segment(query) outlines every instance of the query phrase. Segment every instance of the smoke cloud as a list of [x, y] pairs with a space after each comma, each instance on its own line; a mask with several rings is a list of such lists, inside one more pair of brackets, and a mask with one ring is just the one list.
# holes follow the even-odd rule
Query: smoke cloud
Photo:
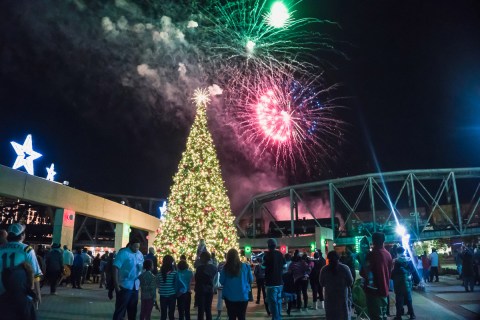
[[[257, 146], [248, 144], [239, 137], [242, 129], [238, 127], [223, 100], [224, 90], [218, 80], [229, 76], [218, 74], [206, 63], [210, 59], [202, 53], [202, 14], [184, 1], [149, 1], [136, 3], [127, 0], [89, 1], [76, 0], [64, 1], [45, 1], [19, 1], [11, 5], [10, 24], [19, 29], [26, 43], [21, 49], [6, 44], [6, 52], [18, 52], [19, 65], [33, 63], [39, 66], [49, 65], [50, 70], [38, 84], [61, 101], [61, 105], [74, 111], [95, 130], [135, 144], [144, 139], [150, 139], [144, 150], [151, 166], [160, 166], [162, 170], [170, 170], [170, 176], [174, 174], [195, 113], [190, 97], [197, 87], [207, 87], [213, 99], [208, 111], [209, 123], [219, 155], [224, 176], [235, 213], [239, 213], [253, 195], [289, 185], [288, 178], [277, 173], [266, 153], [260, 158]], [[170, 181], [152, 181], [156, 189], [151, 194], [157, 193], [159, 183], [164, 184], [161, 190], [168, 192]], [[277, 207], [278, 217], [283, 220], [284, 216], [282, 207]], [[168, 194], [155, 194], [165, 198]]]

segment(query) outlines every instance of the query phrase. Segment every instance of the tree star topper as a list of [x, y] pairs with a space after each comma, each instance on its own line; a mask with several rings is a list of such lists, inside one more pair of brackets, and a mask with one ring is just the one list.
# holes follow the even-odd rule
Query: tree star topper
[[48, 174], [47, 175], [46, 180], [53, 181], [54, 181], [54, 177], [56, 174], [56, 172], [54, 170], [54, 164], [52, 163], [49, 169], [48, 166], [46, 169]]
[[197, 105], [201, 105], [202, 104], [207, 105], [210, 101], [210, 94], [208, 90], [207, 89], [197, 88], [194, 92], [193, 98], [192, 99]]
[[12, 141], [11, 143], [17, 155], [15, 162], [12, 168], [17, 169], [23, 166], [29, 174], [34, 175], [34, 170], [33, 161], [41, 157], [43, 155], [39, 153], [34, 151], [33, 152], [32, 143], [32, 137], [29, 133], [26, 138], [23, 145], [17, 143]]

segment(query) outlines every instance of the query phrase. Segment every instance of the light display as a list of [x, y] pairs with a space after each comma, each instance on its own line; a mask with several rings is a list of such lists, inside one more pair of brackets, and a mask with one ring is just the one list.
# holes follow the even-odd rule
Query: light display
[[54, 165], [53, 162], [49, 168], [48, 167], [46, 168], [47, 172], [47, 175], [46, 180], [53, 181], [54, 181], [54, 177], [56, 174], [56, 172], [54, 170]]
[[204, 90], [196, 90], [194, 97], [197, 107], [197, 113], [188, 138], [186, 149], [183, 153], [168, 199], [168, 212], [160, 224], [154, 244], [161, 259], [165, 254], [171, 254], [177, 261], [182, 254], [186, 255], [188, 261], [191, 266], [196, 258], [197, 245], [200, 239], [204, 239], [208, 252], [216, 252], [218, 258], [222, 259], [225, 253], [232, 248], [239, 249], [238, 242], [238, 237], [226, 189], [223, 181], [215, 147], [210, 133], [207, 126], [206, 103], [209, 99]]
[[286, 26], [289, 19], [290, 19], [290, 15], [286, 6], [282, 2], [278, 1], [273, 4], [269, 13], [267, 16], [267, 21], [268, 25], [269, 25], [276, 28], [281, 28]]
[[39, 153], [34, 151], [33, 152], [32, 141], [32, 136], [29, 134], [22, 145], [12, 141], [11, 144], [15, 151], [17, 155], [15, 162], [12, 168], [17, 169], [23, 166], [29, 174], [34, 175], [34, 170], [33, 161], [41, 157], [43, 155]]

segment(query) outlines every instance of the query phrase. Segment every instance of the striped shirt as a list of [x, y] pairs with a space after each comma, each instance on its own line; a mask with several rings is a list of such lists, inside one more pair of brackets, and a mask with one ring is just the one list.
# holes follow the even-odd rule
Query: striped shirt
[[157, 286], [159, 289], [158, 291], [160, 296], [166, 297], [175, 296], [176, 294], [177, 271], [170, 271], [166, 276], [166, 280], [165, 282], [161, 272], [158, 273], [156, 277], [157, 277]]

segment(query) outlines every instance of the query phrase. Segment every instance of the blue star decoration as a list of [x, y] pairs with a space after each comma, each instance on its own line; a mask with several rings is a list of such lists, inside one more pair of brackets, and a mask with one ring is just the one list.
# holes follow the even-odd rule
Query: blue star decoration
[[34, 175], [34, 170], [33, 161], [41, 157], [43, 155], [39, 153], [34, 151], [33, 152], [32, 143], [32, 137], [29, 133], [26, 138], [23, 145], [17, 143], [12, 141], [11, 143], [17, 155], [15, 162], [12, 168], [17, 169], [23, 166], [29, 174]]
[[48, 174], [47, 175], [46, 180], [53, 181], [54, 181], [54, 177], [56, 174], [56, 172], [54, 170], [54, 164], [52, 163], [49, 169], [48, 166], [46, 169]]

